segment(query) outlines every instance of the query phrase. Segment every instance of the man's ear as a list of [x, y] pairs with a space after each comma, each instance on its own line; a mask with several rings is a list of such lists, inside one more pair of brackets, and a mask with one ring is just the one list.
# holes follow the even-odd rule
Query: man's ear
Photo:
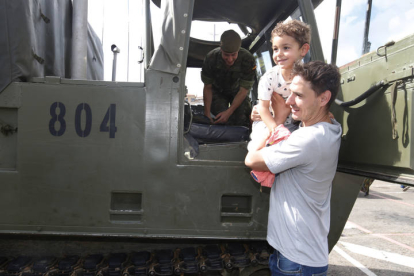
[[306, 44], [303, 44], [300, 50], [301, 50], [301, 56], [304, 57], [308, 52], [310, 48], [310, 45], [308, 43], [304, 43]]
[[331, 94], [332, 95], [330, 91], [328, 90], [325, 91], [319, 95], [320, 101], [320, 106], [326, 106], [329, 102], [331, 98]]

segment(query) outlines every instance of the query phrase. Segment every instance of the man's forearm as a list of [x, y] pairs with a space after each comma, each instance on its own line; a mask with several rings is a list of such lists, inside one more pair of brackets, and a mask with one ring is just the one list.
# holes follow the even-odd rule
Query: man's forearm
[[242, 104], [246, 97], [248, 92], [248, 90], [242, 87], [240, 87], [240, 88], [229, 108], [229, 109], [232, 113]]
[[204, 114], [209, 117], [210, 117], [211, 106], [212, 100], [212, 86], [211, 84], [209, 85], [205, 85], [203, 91], [204, 110]]
[[269, 170], [263, 158], [262, 154], [260, 150], [250, 150], [246, 156], [245, 161], [245, 165], [249, 167], [254, 170], [261, 171], [269, 171]]
[[269, 171], [269, 170], [263, 158], [261, 150], [265, 147], [267, 138], [263, 136], [259, 138], [256, 142], [250, 145], [249, 146], [249, 150], [247, 155], [246, 156], [245, 161], [245, 165], [249, 167], [254, 170], [263, 171]]

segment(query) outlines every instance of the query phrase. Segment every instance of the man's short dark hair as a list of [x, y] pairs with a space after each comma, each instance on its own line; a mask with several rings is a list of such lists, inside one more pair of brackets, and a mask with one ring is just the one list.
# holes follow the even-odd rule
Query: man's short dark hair
[[340, 74], [337, 66], [320, 61], [313, 61], [308, 63], [303, 64], [299, 63], [295, 63], [293, 70], [293, 75], [302, 77], [305, 80], [310, 82], [312, 88], [318, 96], [327, 90], [331, 91], [331, 96], [330, 100], [327, 105], [328, 109], [335, 99], [339, 91], [341, 75]]

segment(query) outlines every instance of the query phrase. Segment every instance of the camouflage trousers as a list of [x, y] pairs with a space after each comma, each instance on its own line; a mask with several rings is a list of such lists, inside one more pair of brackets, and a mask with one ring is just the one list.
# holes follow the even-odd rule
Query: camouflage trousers
[[[252, 109], [249, 97], [247, 95], [245, 99], [242, 103], [229, 118], [226, 125], [237, 126], [244, 126], [250, 128], [251, 124], [250, 120], [250, 116]], [[229, 93], [219, 93], [213, 89], [213, 97], [211, 107], [211, 113], [215, 115], [215, 116], [220, 113], [228, 109], [238, 91], [229, 95]]]

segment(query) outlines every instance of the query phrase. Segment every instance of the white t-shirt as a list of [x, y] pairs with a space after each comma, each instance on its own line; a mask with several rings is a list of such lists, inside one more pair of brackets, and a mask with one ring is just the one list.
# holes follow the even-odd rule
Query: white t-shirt
[[261, 77], [259, 82], [258, 89], [258, 96], [259, 100], [271, 100], [272, 92], [276, 92], [280, 95], [286, 100], [290, 93], [289, 87], [290, 83], [286, 83], [280, 71], [279, 66], [274, 66]]
[[[271, 100], [272, 93], [275, 92], [282, 96], [282, 98], [286, 101], [290, 94], [290, 83], [285, 82], [285, 81], [280, 70], [280, 67], [276, 65], [264, 74], [260, 79], [258, 87], [258, 96], [259, 100]], [[284, 124], [289, 129], [294, 122], [291, 114], [289, 114]]]
[[[276, 65], [264, 74], [260, 79], [258, 87], [258, 98], [261, 100], [271, 100], [272, 93], [276, 92], [283, 97], [285, 101], [290, 94], [290, 88], [289, 90], [290, 83], [286, 83], [280, 71], [280, 67]], [[263, 121], [254, 121], [252, 127], [252, 132], [250, 136], [251, 140], [254, 141], [262, 139], [262, 137], [269, 135], [269, 131], [266, 125]], [[293, 124], [295, 123], [290, 112], [284, 124], [291, 132], [297, 129], [297, 124]], [[248, 143], [248, 149], [250, 152], [250, 147], [253, 143]], [[271, 110], [271, 106], [269, 109]]]
[[301, 127], [290, 135], [288, 139], [270, 147], [263, 149], [263, 159], [271, 172], [277, 174], [275, 181], [271, 190], [267, 239], [270, 245], [279, 251], [290, 260], [307, 266], [320, 267], [328, 265], [328, 236], [330, 224], [330, 204], [332, 181], [336, 172], [342, 130], [340, 125], [333, 119], [331, 124], [323, 122], [307, 127]]

